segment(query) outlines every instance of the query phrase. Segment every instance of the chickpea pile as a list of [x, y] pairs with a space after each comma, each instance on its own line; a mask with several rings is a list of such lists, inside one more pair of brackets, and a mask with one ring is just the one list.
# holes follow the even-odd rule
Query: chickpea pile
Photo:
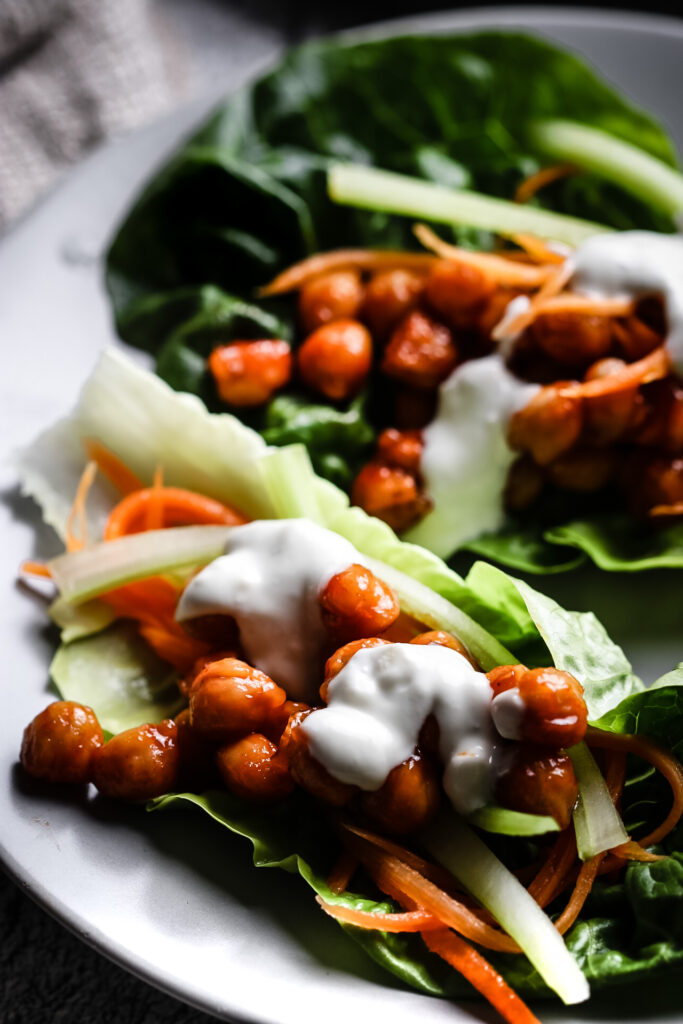
[[[173, 719], [136, 726], [105, 740], [93, 710], [71, 701], [56, 701], [35, 717], [24, 732], [20, 762], [30, 775], [53, 783], [92, 784], [106, 797], [140, 803], [169, 792], [221, 787], [247, 801], [266, 803], [287, 797], [297, 786], [331, 807], [346, 807], [384, 833], [409, 833], [424, 826], [435, 814], [442, 800], [438, 726], [433, 716], [425, 721], [414, 753], [394, 768], [377, 792], [363, 792], [334, 778], [310, 753], [302, 722], [316, 708], [290, 699], [275, 681], [242, 659], [237, 642], [232, 650], [218, 650], [202, 658], [179, 684], [188, 706]], [[504, 691], [515, 687], [525, 705], [519, 735], [511, 743], [505, 772], [498, 781], [496, 800], [513, 809], [552, 815], [565, 828], [577, 796], [576, 778], [565, 748], [581, 740], [586, 728], [586, 709], [579, 683], [569, 674], [552, 669], [527, 670], [523, 665], [503, 666], [489, 673], [492, 703]], [[393, 592], [363, 566], [355, 565], [331, 578], [318, 597], [333, 652], [325, 663], [320, 702], [326, 704], [329, 684], [360, 649], [387, 644], [400, 612]], [[457, 637], [439, 631], [417, 634], [409, 642], [449, 646], [476, 665]], [[234, 639], [234, 623], [228, 619], [225, 634]], [[210, 630], [216, 635], [215, 615]]]
[[[216, 348], [208, 362], [219, 396], [235, 407], [261, 405], [297, 377], [306, 389], [332, 403], [346, 402], [360, 392], [372, 374], [380, 380], [379, 388], [387, 400], [389, 426], [380, 433], [373, 458], [358, 472], [351, 489], [351, 500], [401, 533], [418, 522], [432, 507], [420, 471], [422, 429], [433, 418], [439, 386], [459, 363], [492, 352], [491, 334], [512, 298], [525, 292], [500, 285], [484, 269], [449, 259], [436, 259], [421, 269], [387, 269], [368, 274], [352, 268], [323, 273], [302, 284], [297, 297], [302, 339], [294, 353], [280, 340], [238, 341]], [[683, 503], [683, 383], [674, 376], [625, 391], [588, 399], [568, 393], [568, 380], [592, 380], [612, 374], [661, 346], [665, 330], [661, 302], [644, 299], [628, 317], [607, 317], [571, 311], [541, 313], [516, 342], [510, 366], [521, 378], [543, 385], [537, 396], [509, 422], [508, 443], [520, 455], [509, 472], [504, 504], [513, 513], [524, 511], [549, 492], [584, 494], [615, 488], [635, 518], [647, 518], [656, 507]]]

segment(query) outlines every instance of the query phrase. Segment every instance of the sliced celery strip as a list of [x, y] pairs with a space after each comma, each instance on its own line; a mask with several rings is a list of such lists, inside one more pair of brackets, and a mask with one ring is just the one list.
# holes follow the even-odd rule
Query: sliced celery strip
[[576, 122], [552, 119], [532, 123], [529, 135], [533, 144], [553, 158], [570, 161], [578, 166], [608, 179], [640, 198], [673, 216], [683, 211], [683, 176], [679, 171], [635, 146], [603, 131]]
[[335, 163], [328, 172], [328, 191], [332, 200], [340, 204], [404, 215], [437, 223], [462, 225], [491, 231], [504, 236], [526, 233], [576, 246], [589, 237], [610, 230], [603, 225], [465, 190], [453, 190], [433, 183], [408, 176], [361, 165]]
[[77, 603], [87, 600], [116, 587], [160, 573], [186, 566], [205, 564], [222, 554], [226, 540], [232, 527], [208, 525], [204, 526], [184, 526], [144, 532], [101, 543], [87, 549], [59, 556], [48, 563], [51, 576], [64, 600]]
[[447, 868], [483, 906], [489, 910], [504, 929], [518, 944], [544, 980], [560, 997], [565, 1004], [574, 1004], [588, 999], [590, 992], [588, 983], [550, 919], [518, 880], [460, 817], [445, 814], [420, 836], [421, 842], [443, 866]]
[[269, 451], [259, 459], [258, 464], [262, 472], [263, 481], [277, 518], [306, 518], [325, 526], [317, 495], [318, 479], [314, 473], [308, 452], [303, 444], [293, 444]]
[[487, 832], [512, 836], [527, 837], [560, 831], [560, 827], [553, 817], [542, 815], [538, 815], [516, 811], [493, 805], [489, 805], [481, 808], [468, 816], [468, 821], [473, 825]]
[[626, 842], [628, 837], [620, 816], [613, 803], [603, 777], [588, 747], [582, 742], [570, 748], [568, 752], [572, 760], [579, 785], [579, 798], [573, 816], [579, 855], [584, 861], [602, 852]]

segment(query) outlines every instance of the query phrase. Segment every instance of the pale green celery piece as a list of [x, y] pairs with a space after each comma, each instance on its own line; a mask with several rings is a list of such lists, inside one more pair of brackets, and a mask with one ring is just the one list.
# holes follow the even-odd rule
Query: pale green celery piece
[[590, 993], [588, 983], [551, 920], [519, 881], [492, 852], [478, 835], [459, 816], [448, 814], [441, 817], [420, 836], [421, 844], [464, 885], [467, 890], [493, 915], [507, 933], [515, 940], [546, 983], [558, 994], [565, 1004], [574, 1004], [586, 1000]]
[[258, 464], [262, 474], [264, 483], [277, 518], [306, 518], [324, 526], [325, 524], [318, 499], [317, 490], [318, 479], [314, 474], [309, 455], [303, 444], [293, 444], [269, 451], [259, 459]]
[[516, 811], [494, 805], [488, 805], [479, 809], [468, 816], [469, 823], [487, 832], [511, 836], [528, 837], [560, 831], [560, 827], [553, 817], [543, 815], [539, 815]]
[[530, 139], [536, 147], [555, 159], [570, 161], [580, 167], [612, 181], [634, 195], [673, 216], [683, 212], [683, 176], [679, 171], [639, 148], [604, 131], [576, 122], [558, 119], [533, 122], [529, 131]]
[[61, 630], [60, 636], [62, 643], [67, 644], [73, 641], [99, 632], [108, 626], [115, 618], [115, 614], [110, 606], [101, 601], [94, 599], [78, 604], [74, 604], [60, 596], [53, 601], [48, 610], [48, 614], [52, 620]]
[[412, 177], [356, 164], [334, 164], [328, 172], [328, 191], [332, 200], [340, 204], [403, 215], [436, 223], [462, 225], [490, 231], [503, 236], [527, 233], [543, 238], [576, 246], [591, 236], [609, 231], [607, 226], [465, 190], [454, 190]]
[[615, 807], [602, 774], [586, 744], [582, 742], [567, 750], [571, 758], [579, 785], [579, 797], [573, 816], [579, 857], [584, 861], [627, 841], [628, 837], [619, 813]]
[[88, 600], [104, 592], [137, 580], [187, 566], [206, 564], [221, 555], [232, 527], [207, 525], [203, 526], [184, 526], [144, 532], [101, 543], [87, 549], [59, 556], [48, 563], [51, 576], [64, 600], [75, 603]]

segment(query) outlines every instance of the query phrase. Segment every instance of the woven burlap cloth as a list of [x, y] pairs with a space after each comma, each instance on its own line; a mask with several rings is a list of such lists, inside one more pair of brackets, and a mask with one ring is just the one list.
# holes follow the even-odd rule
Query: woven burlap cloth
[[0, 232], [54, 182], [58, 174], [101, 140], [146, 122], [168, 107], [180, 89], [156, 7], [145, 0], [0, 0]]

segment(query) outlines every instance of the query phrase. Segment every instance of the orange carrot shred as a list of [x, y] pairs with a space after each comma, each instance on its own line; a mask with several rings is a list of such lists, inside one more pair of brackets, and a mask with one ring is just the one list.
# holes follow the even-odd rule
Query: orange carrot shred
[[538, 1019], [486, 959], [464, 940], [446, 928], [434, 931], [423, 931], [422, 937], [427, 947], [465, 977], [476, 990], [481, 993], [509, 1024], [540, 1024]]
[[144, 530], [147, 511], [150, 505], [160, 501], [163, 505], [163, 526], [199, 524], [215, 524], [238, 525], [245, 523], [246, 519], [240, 512], [204, 495], [184, 489], [171, 487], [144, 488], [133, 493], [122, 499], [111, 512], [104, 531], [105, 541]]
[[89, 460], [96, 462], [99, 469], [106, 478], [124, 495], [143, 488], [143, 483], [113, 452], [96, 439], [85, 439], [83, 443]]
[[517, 245], [529, 256], [537, 263], [553, 264], [558, 265], [564, 262], [565, 256], [549, 247], [544, 241], [534, 235], [523, 233], [519, 233], [512, 236], [511, 240]]
[[518, 186], [514, 195], [514, 201], [521, 204], [525, 203], [541, 189], [554, 182], [579, 173], [579, 168], [571, 163], [557, 163], [546, 167], [526, 177]]
[[437, 918], [423, 910], [416, 910], [403, 913], [397, 913], [374, 911], [364, 911], [344, 905], [333, 904], [324, 900], [321, 896], [317, 896], [316, 900], [325, 912], [330, 916], [344, 923], [368, 930], [376, 930], [393, 933], [404, 932], [416, 932], [432, 929], [442, 929], [443, 925]]
[[289, 267], [267, 285], [258, 290], [259, 296], [265, 296], [281, 294], [298, 289], [311, 280], [324, 274], [345, 269], [355, 269], [363, 271], [380, 271], [394, 269], [408, 269], [419, 272], [427, 272], [437, 259], [430, 254], [398, 251], [386, 251], [362, 249], [342, 249], [316, 254]]
[[451, 244], [444, 241], [430, 228], [422, 224], [416, 224], [413, 230], [419, 241], [443, 259], [462, 263], [479, 269], [502, 285], [517, 286], [521, 288], [532, 288], [539, 287], [551, 277], [555, 268], [522, 262], [510, 255], [470, 251]]
[[27, 560], [20, 564], [20, 574], [37, 576], [47, 578], [51, 578], [51, 573], [49, 567], [44, 563], [39, 562], [37, 561]]
[[654, 517], [665, 516], [678, 516], [683, 515], [683, 502], [679, 502], [672, 504], [663, 504], [655, 506], [648, 511], [648, 515]]
[[88, 494], [96, 476], [98, 467], [94, 461], [89, 461], [86, 465], [79, 481], [74, 501], [68, 516], [66, 526], [66, 551], [71, 552], [83, 549], [88, 544], [87, 518], [85, 506]]

